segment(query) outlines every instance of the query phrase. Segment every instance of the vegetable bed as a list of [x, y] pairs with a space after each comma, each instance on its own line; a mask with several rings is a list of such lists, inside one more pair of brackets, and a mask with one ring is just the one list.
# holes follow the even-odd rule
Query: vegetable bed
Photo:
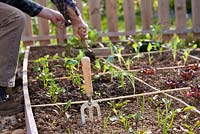
[[[113, 52], [111, 48], [107, 48], [95, 49], [96, 55], [96, 60], [91, 63], [93, 87], [93, 99], [98, 101], [101, 109], [102, 119], [98, 120], [96, 113], [94, 111], [94, 123], [87, 118], [85, 125], [81, 124], [81, 120], [80, 107], [82, 103], [87, 102], [88, 99], [85, 93], [80, 60], [85, 55], [80, 51], [70, 51], [61, 46], [48, 46], [44, 47], [35, 47], [27, 48], [24, 63], [24, 91], [26, 111], [26, 121], [28, 133], [64, 133], [81, 134], [96, 133], [100, 134], [105, 133], [111, 134], [132, 133], [156, 134], [169, 133], [183, 134], [184, 133], [200, 133], [200, 114], [199, 99], [200, 95], [199, 88], [199, 58], [190, 55], [186, 61], [182, 58], [183, 54], [177, 51], [175, 60], [173, 54], [170, 50], [134, 53], [125, 53], [118, 51]], [[186, 75], [182, 74], [183, 71], [187, 72], [192, 69], [191, 78], [185, 79]], [[194, 69], [190, 68], [197, 67]], [[87, 109], [85, 112], [88, 113]], [[69, 55], [69, 53], [74, 55]]]

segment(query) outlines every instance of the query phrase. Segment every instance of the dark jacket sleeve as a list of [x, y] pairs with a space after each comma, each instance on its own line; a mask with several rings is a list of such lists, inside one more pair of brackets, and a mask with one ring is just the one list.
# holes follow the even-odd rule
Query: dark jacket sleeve
[[37, 3], [34, 2], [29, 0], [18, 0], [14, 6], [21, 10], [29, 15], [33, 17], [34, 16], [38, 15], [41, 11], [43, 9], [42, 6]]
[[67, 11], [67, 6], [70, 6], [75, 12], [78, 17], [80, 14], [78, 9], [76, 5], [76, 2], [73, 0], [51, 0], [60, 12], [64, 17], [66, 22], [66, 26], [72, 25], [71, 24], [70, 18]]

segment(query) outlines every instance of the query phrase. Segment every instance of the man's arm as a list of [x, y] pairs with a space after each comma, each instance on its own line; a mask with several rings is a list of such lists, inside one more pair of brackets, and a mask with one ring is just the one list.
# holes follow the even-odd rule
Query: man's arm
[[12, 0], [14, 1], [13, 6], [14, 6], [24, 12], [33, 17], [33, 16], [37, 16], [42, 10], [43, 8], [44, 7], [39, 4], [29, 0]]
[[[64, 22], [66, 26], [67, 26], [72, 24], [73, 30], [74, 35], [75, 35], [79, 38], [86, 38], [87, 36], [87, 25], [82, 18], [82, 17], [78, 9], [74, 0], [51, 0], [56, 6], [60, 13], [57, 12], [57, 11], [44, 7], [41, 5], [37, 3], [33, 2], [29, 0], [1, 0], [1, 2], [3, 2], [13, 6], [21, 10], [31, 16], [37, 16], [51, 20], [54, 24], [60, 27], [64, 27]], [[61, 12], [62, 14], [62, 15], [60, 14]], [[63, 14], [64, 18], [62, 16]]]
[[63, 15], [65, 19], [66, 26], [70, 25], [72, 24], [74, 36], [75, 34], [78, 38], [83, 39], [87, 38], [87, 25], [82, 18], [81, 14], [78, 9], [74, 0], [51, 0], [55, 5], [57, 8]]

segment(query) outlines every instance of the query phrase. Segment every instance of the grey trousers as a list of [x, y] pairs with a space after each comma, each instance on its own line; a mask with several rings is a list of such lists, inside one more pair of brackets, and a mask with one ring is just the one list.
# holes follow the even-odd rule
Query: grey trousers
[[0, 3], [0, 86], [7, 87], [14, 87], [15, 83], [15, 77], [17, 68], [19, 49], [19, 47], [21, 36], [22, 33], [25, 25], [25, 15], [19, 10], [14, 7], [8, 5], [1, 2]]

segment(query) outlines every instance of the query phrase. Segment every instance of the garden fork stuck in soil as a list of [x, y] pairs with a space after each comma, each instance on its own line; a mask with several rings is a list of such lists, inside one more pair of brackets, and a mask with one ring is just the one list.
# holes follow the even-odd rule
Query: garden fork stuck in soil
[[98, 119], [100, 120], [101, 118], [100, 106], [99, 105], [97, 102], [97, 101], [92, 100], [93, 90], [91, 78], [91, 71], [90, 58], [88, 57], [84, 57], [81, 59], [82, 65], [83, 75], [85, 83], [85, 88], [86, 94], [89, 100], [83, 104], [82, 103], [81, 110], [81, 114], [82, 124], [85, 124], [86, 123], [85, 114], [86, 116], [85, 111], [87, 108], [89, 112], [89, 118], [92, 122], [93, 120], [93, 109], [96, 108], [97, 112]]

